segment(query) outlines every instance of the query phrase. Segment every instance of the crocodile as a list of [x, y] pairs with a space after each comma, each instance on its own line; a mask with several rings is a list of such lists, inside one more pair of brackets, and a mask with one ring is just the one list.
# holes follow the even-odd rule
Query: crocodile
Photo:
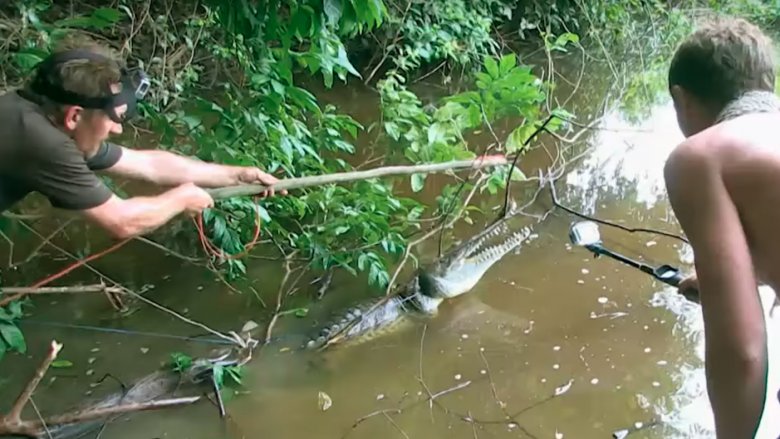
[[[420, 318], [430, 318], [437, 314], [439, 305], [445, 300], [460, 296], [471, 290], [491, 267], [505, 255], [515, 249], [532, 236], [530, 227], [524, 227], [517, 231], [510, 230], [506, 223], [510, 215], [497, 220], [484, 230], [461, 243], [450, 250], [428, 267], [416, 271], [414, 276], [401, 288], [398, 293], [388, 297], [374, 298], [351, 308], [321, 328], [318, 334], [307, 341], [304, 347], [308, 349], [323, 349], [334, 344], [358, 344], [396, 330]], [[499, 238], [498, 243], [491, 244], [491, 238]]]

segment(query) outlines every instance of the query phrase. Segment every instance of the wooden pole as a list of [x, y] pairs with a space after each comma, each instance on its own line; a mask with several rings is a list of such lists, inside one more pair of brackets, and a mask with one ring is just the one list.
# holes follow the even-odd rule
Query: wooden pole
[[[509, 163], [506, 157], [501, 155], [491, 155], [469, 160], [463, 160], [421, 165], [395, 166], [384, 167], [361, 171], [338, 173], [287, 179], [283, 179], [273, 185], [274, 191], [297, 189], [314, 186], [320, 186], [328, 184], [349, 182], [396, 175], [430, 174], [459, 169], [477, 169], [505, 165]], [[242, 196], [257, 195], [270, 188], [260, 184], [249, 184], [243, 185], [205, 189], [214, 199], [221, 199]]]

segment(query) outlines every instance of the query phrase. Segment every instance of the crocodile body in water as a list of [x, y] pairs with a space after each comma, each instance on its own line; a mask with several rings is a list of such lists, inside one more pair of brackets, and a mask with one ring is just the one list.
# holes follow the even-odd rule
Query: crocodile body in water
[[[320, 332], [308, 341], [304, 347], [311, 349], [320, 349], [336, 343], [356, 344], [395, 330], [419, 317], [431, 317], [436, 315], [439, 306], [444, 300], [459, 296], [471, 290], [489, 269], [493, 265], [509, 252], [531, 237], [531, 228], [524, 227], [518, 231], [511, 231], [507, 224], [508, 216], [496, 221], [484, 230], [455, 247], [426, 269], [418, 270], [411, 280], [394, 296], [373, 299], [353, 307], [322, 328]], [[498, 238], [496, 243], [492, 238]]]

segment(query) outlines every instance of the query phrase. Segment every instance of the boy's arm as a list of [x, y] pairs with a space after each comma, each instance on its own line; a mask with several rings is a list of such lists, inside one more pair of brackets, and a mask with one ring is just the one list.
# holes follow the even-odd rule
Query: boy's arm
[[665, 178], [671, 205], [693, 248], [705, 329], [706, 351], [706, 370], [709, 396], [714, 414], [718, 438], [752, 438], [761, 418], [766, 388], [766, 337], [764, 320], [750, 253], [737, 210], [722, 180], [719, 167], [713, 157], [718, 153], [713, 145], [682, 144], [671, 155], [665, 167]]

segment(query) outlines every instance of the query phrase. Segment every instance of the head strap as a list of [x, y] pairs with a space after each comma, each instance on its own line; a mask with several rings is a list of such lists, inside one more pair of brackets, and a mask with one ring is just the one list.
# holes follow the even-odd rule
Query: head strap
[[[139, 69], [130, 71], [117, 63], [120, 74], [121, 92], [114, 94], [109, 90], [105, 90], [107, 96], [99, 97], [89, 97], [64, 89], [61, 80], [51, 81], [59, 75], [55, 68], [60, 64], [74, 60], [87, 60], [99, 62], [117, 62], [104, 56], [88, 50], [80, 49], [74, 49], [50, 55], [38, 65], [36, 75], [31, 84], [31, 90], [35, 93], [48, 98], [60, 104], [80, 106], [84, 108], [104, 110], [114, 122], [120, 123], [135, 114], [137, 100], [142, 99], [148, 90], [149, 82], [144, 72]], [[127, 111], [123, 117], [119, 117], [116, 113], [115, 108], [122, 105], [127, 105]]]

